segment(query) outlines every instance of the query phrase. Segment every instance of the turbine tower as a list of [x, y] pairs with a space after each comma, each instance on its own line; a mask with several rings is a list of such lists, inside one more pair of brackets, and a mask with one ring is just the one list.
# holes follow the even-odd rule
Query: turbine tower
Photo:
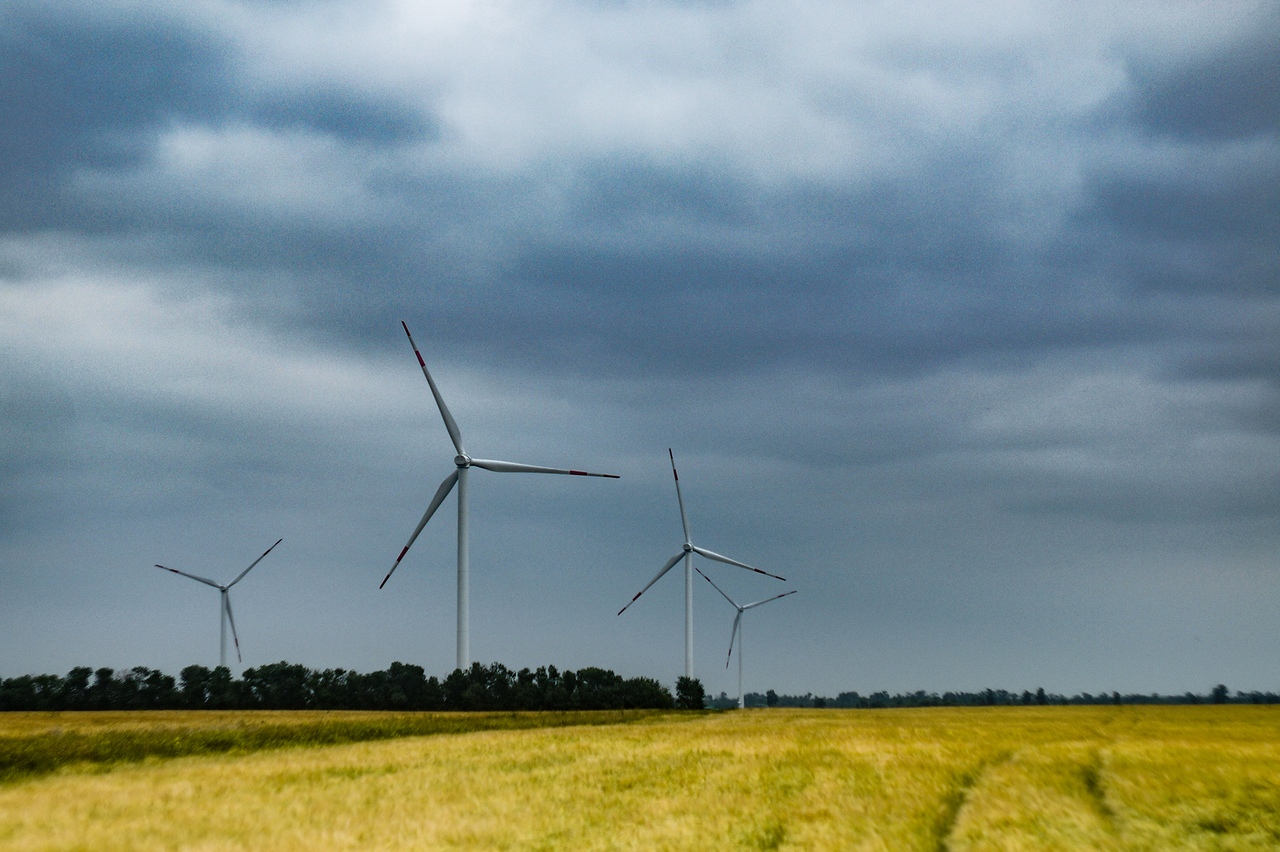
[[203, 577], [158, 564], [155, 567], [195, 580], [220, 590], [220, 667], [226, 667], [226, 629], [229, 622], [235, 646], [238, 661], [242, 662], [240, 648], [232, 614], [229, 596], [229, 589], [240, 581], [268, 554], [283, 540], [279, 539], [234, 579], [229, 583], [224, 585]]
[[427, 381], [457, 454], [454, 459], [456, 470], [448, 475], [440, 485], [420, 521], [379, 587], [384, 587], [416, 539], [456, 484], [458, 492], [457, 530], [457, 669], [467, 669], [471, 662], [469, 643], [469, 570], [467, 485], [469, 468], [475, 467], [501, 473], [536, 473], [599, 477], [617, 479], [618, 475], [528, 465], [502, 461], [471, 458], [464, 449], [460, 430], [445, 403], [406, 324], [401, 322]]
[[648, 584], [644, 587], [618, 612], [619, 616], [629, 608], [646, 591], [682, 559], [685, 563], [685, 677], [693, 678], [693, 610], [692, 606], [693, 586], [693, 574], [692, 555], [696, 553], [706, 558], [748, 570], [784, 581], [781, 577], [692, 544], [687, 517], [681, 493], [672, 450], [668, 448], [678, 500], [685, 539], [682, 551], [671, 558]]
[[744, 709], [743, 672], [744, 643], [745, 641], [742, 627], [743, 615], [745, 611], [769, 602], [795, 593], [797, 590], [791, 590], [775, 596], [744, 605], [739, 605], [704, 573], [699, 569], [695, 568], [701, 576], [715, 588], [737, 611], [731, 632], [731, 640], [726, 665], [726, 669], [731, 659], [735, 635], [738, 639], [739, 655], [738, 680], [738, 709]]

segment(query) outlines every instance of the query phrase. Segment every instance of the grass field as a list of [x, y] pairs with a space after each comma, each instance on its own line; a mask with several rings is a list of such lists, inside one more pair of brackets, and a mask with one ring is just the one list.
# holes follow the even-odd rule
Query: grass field
[[472, 730], [331, 745], [304, 745], [327, 720], [318, 714], [27, 715], [0, 720], [0, 738], [42, 738], [53, 726], [91, 739], [117, 730], [312, 726], [299, 747], [253, 751], [251, 742], [219, 754], [71, 763], [41, 775], [14, 776], [0, 787], [0, 848], [9, 849], [684, 849], [761, 848], [915, 850], [1280, 850], [1280, 708], [1237, 706], [1184, 707], [1076, 707], [831, 711], [775, 710], [712, 714], [637, 714], [618, 724], [590, 713], [587, 726], [530, 727], [539, 721], [496, 713]]

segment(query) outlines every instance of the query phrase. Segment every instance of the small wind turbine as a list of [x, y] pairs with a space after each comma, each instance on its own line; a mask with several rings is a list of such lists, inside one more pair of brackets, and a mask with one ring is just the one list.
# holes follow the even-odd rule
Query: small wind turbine
[[685, 540], [682, 551], [671, 558], [650, 582], [635, 595], [618, 613], [619, 616], [674, 566], [681, 559], [685, 559], [685, 677], [693, 678], [693, 641], [692, 630], [693, 610], [692, 606], [693, 584], [692, 554], [696, 553], [706, 558], [748, 570], [784, 581], [785, 579], [692, 544], [685, 510], [682, 498], [672, 450], [668, 448], [679, 505]]
[[535, 466], [502, 461], [471, 458], [464, 450], [460, 431], [444, 401], [406, 324], [401, 321], [432, 393], [457, 454], [454, 460], [457, 469], [446, 477], [437, 490], [421, 520], [379, 587], [385, 585], [425, 526], [456, 484], [458, 491], [457, 539], [457, 669], [467, 669], [471, 662], [469, 648], [469, 567], [467, 486], [468, 472], [472, 466], [496, 472], [518, 472], [588, 476], [619, 479], [617, 475]]
[[229, 583], [224, 585], [205, 578], [176, 569], [157, 564], [154, 566], [189, 578], [213, 587], [219, 589], [221, 594], [220, 611], [220, 666], [226, 667], [226, 626], [230, 624], [238, 661], [242, 662], [229, 596], [229, 589], [241, 580], [276, 546], [283, 540], [279, 539], [234, 579]]
[[795, 589], [775, 596], [744, 605], [739, 605], [704, 573], [699, 569], [695, 568], [701, 576], [709, 582], [737, 611], [731, 632], [731, 640], [726, 665], [726, 669], [731, 659], [735, 635], [738, 639], [739, 655], [738, 686], [738, 709], [744, 708], [743, 674], [744, 638], [742, 627], [742, 617], [745, 611], [759, 606], [763, 604], [796, 593]]

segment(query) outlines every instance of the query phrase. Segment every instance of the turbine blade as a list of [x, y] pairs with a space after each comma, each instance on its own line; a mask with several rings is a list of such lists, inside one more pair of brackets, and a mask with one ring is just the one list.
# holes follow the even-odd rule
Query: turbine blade
[[770, 573], [735, 560], [729, 558], [722, 555], [696, 546], [692, 546], [692, 550], [707, 558], [745, 569], [777, 579], [785, 581], [785, 578]]
[[728, 668], [731, 659], [734, 642], [739, 632], [743, 609], [741, 607], [736, 614], [731, 633], [731, 641], [728, 654], [726, 661], [726, 668]]
[[156, 563], [155, 567], [186, 577], [211, 586], [215, 588], [222, 589], [222, 585], [209, 579], [185, 572], [178, 569], [170, 568]]
[[227, 585], [227, 589], [239, 582], [254, 567], [283, 540], [279, 539], [239, 575]]
[[732, 605], [736, 608], [741, 609], [733, 599], [704, 573], [696, 566], [694, 566], [695, 570], [700, 575], [709, 583]]
[[242, 660], [238, 638], [231, 607], [229, 595], [224, 589], [223, 596], [223, 600], [226, 613], [230, 625], [237, 656], [237, 660], [242, 663]]
[[617, 614], [619, 616], [637, 600], [646, 591], [652, 586], [680, 560], [685, 556], [685, 552], [682, 551], [670, 559], [650, 582], [635, 595]]
[[611, 478], [618, 479], [618, 475], [589, 472], [571, 469], [562, 469], [508, 462], [499, 460], [471, 459], [471, 466], [497, 472], [540, 473]]
[[448, 495], [458, 480], [458, 472], [456, 468], [442, 482], [422, 518], [394, 563], [392, 567], [380, 585], [380, 589], [385, 585], [427, 523]]
[[683, 529], [686, 543], [691, 543], [690, 532], [685, 507], [683, 503], [678, 476], [674, 462], [674, 456], [670, 447], [669, 452], [680, 511]]
[[744, 611], [761, 605], [768, 602], [796, 593], [797, 590], [791, 590], [781, 594], [745, 605], [742, 608]]
[[466, 456], [462, 443], [460, 431], [441, 395], [428, 369], [422, 356], [407, 327], [406, 323], [402, 321], [403, 326], [436, 402], [447, 430], [458, 454]]

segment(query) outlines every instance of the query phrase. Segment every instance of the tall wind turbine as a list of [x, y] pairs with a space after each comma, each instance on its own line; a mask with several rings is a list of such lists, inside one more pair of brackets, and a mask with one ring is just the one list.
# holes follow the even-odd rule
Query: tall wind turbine
[[447, 476], [437, 490], [421, 520], [379, 587], [383, 588], [430, 519], [456, 484], [458, 491], [457, 531], [457, 669], [467, 669], [471, 662], [469, 647], [469, 569], [467, 484], [469, 468], [476, 467], [500, 473], [536, 473], [599, 477], [617, 479], [617, 475], [535, 466], [502, 461], [472, 458], [464, 450], [461, 433], [444, 401], [406, 324], [401, 322], [432, 393], [457, 454], [454, 460], [457, 469]]
[[738, 687], [738, 709], [744, 708], [743, 672], [744, 643], [745, 641], [742, 627], [743, 615], [745, 611], [769, 602], [795, 593], [797, 590], [791, 590], [775, 596], [744, 605], [739, 605], [704, 573], [699, 569], [695, 568], [701, 576], [709, 582], [737, 611], [731, 632], [731, 639], [726, 664], [726, 669], [731, 659], [735, 636], [738, 640], [739, 654]]
[[234, 579], [229, 583], [224, 585], [203, 577], [158, 564], [155, 567], [195, 580], [220, 590], [221, 597], [220, 606], [220, 666], [226, 667], [226, 629], [229, 622], [235, 646], [238, 661], [242, 662], [229, 596], [229, 589], [240, 581], [268, 554], [283, 540], [279, 539]]
[[683, 558], [685, 563], [685, 677], [693, 678], [693, 610], [692, 606], [693, 584], [692, 554], [696, 553], [706, 558], [748, 570], [784, 581], [786, 579], [692, 544], [689, 527], [681, 493], [672, 450], [668, 448], [678, 500], [685, 539], [682, 551], [671, 558], [650, 582], [637, 593], [617, 614], [620, 615]]

